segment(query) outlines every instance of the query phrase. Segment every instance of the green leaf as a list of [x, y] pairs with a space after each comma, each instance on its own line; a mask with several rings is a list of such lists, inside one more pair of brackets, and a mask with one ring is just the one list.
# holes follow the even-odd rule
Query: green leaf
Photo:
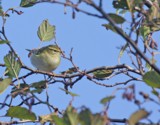
[[108, 14], [113, 21], [117, 24], [121, 24], [125, 22], [125, 19], [122, 17], [118, 15], [113, 13], [110, 13]]
[[53, 119], [55, 124], [58, 125], [65, 125], [65, 123], [63, 119], [58, 117], [59, 116], [53, 115], [52, 118]]
[[153, 21], [155, 19], [160, 18], [159, 10], [160, 9], [155, 6], [159, 6], [158, 3], [159, 2], [157, 0], [154, 1], [157, 1], [157, 2], [154, 2], [155, 5], [150, 7], [147, 13], [147, 14], [146, 18], [147, 16], [146, 20], [149, 21]]
[[[110, 24], [102, 24], [102, 26], [103, 26], [108, 30], [110, 30], [114, 32], [114, 33], [118, 33], [117, 32], [113, 26], [111, 25], [113, 24], [108, 23]], [[121, 30], [122, 32], [122, 29]]]
[[114, 8], [119, 9], [123, 9], [128, 10], [129, 8], [128, 3], [127, 5], [127, 0], [114, 0], [113, 3], [112, 3]]
[[55, 26], [50, 25], [48, 21], [49, 20], [44, 20], [40, 26], [39, 27], [37, 33], [40, 40], [44, 42], [45, 41], [51, 41], [54, 37], [55, 39]]
[[148, 85], [155, 88], [160, 88], [160, 75], [155, 71], [150, 71], [148, 72], [143, 75], [143, 81]]
[[19, 73], [22, 66], [20, 62], [16, 59], [16, 55], [14, 53], [10, 52], [9, 51], [9, 55], [8, 53], [4, 58], [5, 65], [7, 68], [8, 74], [6, 75], [10, 75], [8, 76], [12, 77], [18, 78]]
[[81, 125], [91, 125], [91, 115], [92, 115], [90, 110], [87, 108], [84, 109], [80, 112], [78, 116], [80, 121]]
[[140, 29], [140, 33], [145, 41], [145, 38], [146, 40], [147, 35], [151, 32], [149, 27], [145, 26], [144, 26], [140, 27], [139, 31]]
[[143, 109], [139, 110], [133, 113], [130, 117], [128, 121], [129, 123], [129, 125], [134, 125], [140, 121], [141, 119], [145, 118], [150, 114], [148, 112]]
[[[145, 66], [148, 70], [149, 71], [153, 70], [152, 69], [152, 68], [147, 62]], [[150, 61], [153, 63], [151, 64], [156, 64], [157, 60], [156, 61], [153, 57]]]
[[160, 96], [159, 92], [154, 89], [152, 90], [152, 94], [153, 94], [159, 98], [159, 94]]
[[48, 81], [42, 80], [41, 81], [32, 83], [31, 86], [31, 87], [36, 88], [46, 88], [46, 82]]
[[105, 69], [101, 69], [103, 70], [97, 70], [93, 72], [94, 77], [100, 79], [106, 78], [110, 76], [113, 72], [113, 70], [109, 69], [111, 70]]
[[144, 0], [133, 0], [135, 1], [129, 0], [113, 0], [113, 2], [112, 3], [114, 8], [118, 9], [129, 10], [131, 12], [137, 12], [133, 9], [136, 7], [141, 7], [141, 5], [143, 1]]
[[10, 42], [6, 40], [2, 40], [1, 39], [0, 44], [6, 44]]
[[77, 72], [77, 69], [79, 69], [79, 67], [74, 68], [76, 67], [72, 67], [68, 69], [68, 70], [60, 72], [63, 74], [72, 74]]
[[46, 87], [47, 81], [43, 80], [41, 81], [32, 83], [30, 86], [31, 88], [35, 88], [31, 91], [34, 93], [36, 93], [40, 94]]
[[70, 92], [69, 91], [62, 88], [58, 88], [62, 90], [62, 91], [66, 91], [65, 92], [73, 97], [75, 96], [79, 96], [80, 95]]
[[67, 108], [67, 109], [64, 114], [64, 118], [63, 116], [64, 120], [65, 124], [66, 123], [65, 125], [78, 125], [79, 121], [78, 118], [78, 114], [75, 108], [69, 105]]
[[128, 46], [128, 43], [127, 43], [123, 46], [122, 47], [119, 54], [118, 59], [119, 64], [120, 63], [120, 59], [124, 53], [124, 52]]
[[[154, 31], [159, 31], [160, 29], [160, 25], [159, 27], [160, 23], [160, 18], [155, 18], [150, 20], [146, 20], [143, 22], [143, 26], [149, 27], [151, 31], [156, 32]], [[148, 15], [149, 15], [149, 14], [148, 13]]]
[[34, 113], [23, 107], [17, 106], [13, 106], [15, 107], [10, 107], [8, 111], [7, 112], [6, 116], [8, 116], [21, 119], [26, 120], [30, 120], [35, 121], [36, 119], [36, 115]]
[[111, 24], [102, 24], [102, 26], [103, 26], [108, 30], [110, 30], [116, 33], [117, 33], [117, 32]]
[[100, 113], [95, 113], [97, 114], [93, 114], [91, 117], [91, 125], [105, 125], [106, 123], [105, 118], [104, 120], [103, 115], [102, 117]]
[[21, 0], [20, 6], [23, 7], [30, 7], [34, 5], [36, 4], [34, 3], [38, 0]]
[[160, 93], [153, 88], [152, 93], [153, 94], [159, 98], [160, 94]]
[[3, 10], [1, 0], [0, 3], [0, 16], [3, 16], [3, 12], [4, 14]]
[[2, 79], [4, 80], [0, 81], [0, 94], [2, 94], [7, 88], [10, 84], [11, 84], [12, 80], [11, 78], [5, 78], [7, 79]]
[[106, 103], [111, 101], [111, 100], [115, 98], [115, 96], [108, 96], [106, 97], [102, 99], [101, 99], [100, 103], [106, 105]]

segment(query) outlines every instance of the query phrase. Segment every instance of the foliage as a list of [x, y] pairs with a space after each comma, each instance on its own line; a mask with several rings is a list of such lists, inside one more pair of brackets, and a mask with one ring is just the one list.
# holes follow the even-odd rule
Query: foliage
[[0, 94], [5, 91], [10, 84], [12, 80], [11, 78], [6, 78], [1, 81], [0, 82]]
[[5, 67], [6, 65], [6, 70], [7, 74], [6, 75], [10, 76], [8, 77], [13, 77], [18, 78], [19, 73], [21, 68], [21, 64], [20, 63], [16, 58], [17, 58], [15, 54], [13, 52], [9, 52], [9, 54], [8, 54], [4, 57]]
[[7, 112], [6, 116], [15, 117], [16, 118], [28, 120], [32, 120], [32, 121], [36, 120], [36, 118], [35, 114], [25, 108], [18, 106], [13, 106], [15, 107], [10, 107], [8, 111]]
[[[24, 13], [16, 8], [9, 8], [8, 10], [4, 11], [0, 0], [0, 16], [2, 17], [2, 21], [0, 33], [0, 46], [5, 45], [9, 48], [9, 52], [3, 57], [3, 62], [0, 63], [0, 68], [6, 68], [0, 79], [0, 94], [3, 95], [4, 90], [7, 94], [3, 102], [0, 103], [0, 109], [8, 112], [3, 116], [13, 118], [7, 122], [0, 121], [0, 124], [19, 124], [28, 122], [45, 124], [46, 123], [58, 125], [108, 125], [114, 123], [122, 123], [132, 125], [141, 125], [139, 124], [152, 125], [146, 121], [154, 111], [150, 112], [148, 110], [143, 104], [149, 101], [158, 105], [159, 106], [160, 95], [159, 91], [160, 85], [160, 69], [156, 66], [159, 62], [156, 56], [159, 54], [158, 49], [158, 43], [154, 38], [153, 33], [159, 33], [160, 27], [159, 29], [160, 16], [159, 12], [160, 4], [159, 0], [113, 0], [112, 2], [113, 8], [117, 13], [108, 12], [107, 8], [103, 8], [106, 2], [102, 0], [97, 1], [91, 0], [78, 0], [80, 1], [68, 0], [64, 1], [58, 0], [50, 1], [52, 0], [21, 0], [20, 5], [19, 3], [20, 8], [24, 8], [29, 9], [35, 5], [45, 2], [52, 4], [64, 5], [64, 11], [67, 7], [71, 7], [72, 18], [75, 19], [78, 12], [94, 17], [98, 19], [102, 19], [109, 22], [102, 24], [102, 26], [125, 39], [126, 42], [123, 46], [119, 47], [120, 51], [118, 57], [117, 65], [97, 67], [89, 70], [80, 68], [76, 65], [72, 56], [73, 49], [72, 48], [68, 56], [55, 41], [62, 58], [71, 63], [72, 67], [58, 74], [33, 69], [24, 64], [8, 37], [5, 31], [5, 28], [8, 18], [11, 18], [12, 13], [16, 13], [17, 15], [21, 15]], [[103, 86], [107, 88], [112, 87], [112, 88], [119, 85], [124, 85], [126, 86], [115, 88], [112, 94], [106, 96], [100, 100], [104, 110], [98, 113], [94, 113], [88, 108], [84, 106], [77, 108], [73, 106], [73, 101], [78, 95], [68, 90], [71, 88], [80, 81], [80, 80], [85, 77], [92, 83], [98, 86]], [[116, 100], [118, 94], [121, 96], [122, 100], [124, 99], [138, 107], [138, 109], [125, 119], [118, 118], [116, 119], [110, 118], [109, 113], [110, 106], [112, 105], [112, 101]], [[65, 87], [59, 89], [72, 97], [65, 111], [62, 111], [49, 102], [48, 90], [50, 85], [56, 83], [62, 83]], [[48, 19], [44, 19], [37, 29], [37, 36], [41, 42], [49, 42], [56, 38], [55, 30], [56, 26], [50, 24]], [[41, 115], [37, 114], [33, 109], [36, 105], [40, 110], [42, 104], [47, 106], [51, 114]], [[137, 93], [136, 85], [140, 82], [152, 89], [151, 95], [144, 90]], [[37, 81], [36, 76], [33, 83], [26, 82], [27, 78], [36, 74], [44, 75], [44, 79]], [[107, 84], [113, 78], [117, 78], [119, 76], [123, 79], [121, 79], [115, 83]], [[126, 64], [121, 64], [123, 55], [129, 57]], [[41, 100], [40, 96], [46, 92], [46, 100]], [[93, 11], [89, 11], [89, 9], [81, 8], [83, 4], [87, 7], [91, 7]], [[35, 52], [39, 49], [35, 49], [31, 50], [28, 56], [31, 57], [31, 52]], [[12, 102], [18, 98], [19, 100], [16, 105]], [[136, 83], [128, 86], [127, 84], [134, 81]], [[143, 124], [141, 123], [141, 119], [145, 119]], [[11, 88], [11, 92], [5, 90]], [[52, 49], [53, 53], [58, 50]], [[120, 107], [121, 103], [116, 106]], [[121, 90], [121, 94], [117, 93]], [[140, 95], [143, 99], [139, 99]], [[132, 63], [127, 62], [128, 60]], [[151, 123], [152, 119], [150, 119]]]
[[48, 41], [52, 40], [55, 36], [55, 26], [51, 26], [48, 21], [49, 20], [44, 20], [40, 26], [39, 25], [38, 32], [37, 33], [40, 40], [43, 41]]

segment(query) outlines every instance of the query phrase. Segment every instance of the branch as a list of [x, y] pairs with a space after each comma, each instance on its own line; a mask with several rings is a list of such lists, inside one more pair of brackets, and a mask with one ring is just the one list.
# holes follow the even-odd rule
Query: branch
[[[1, 122], [0, 120], [0, 125], [9, 125], [18, 124], [29, 123], [33, 123], [33, 121], [31, 120], [24, 120], [20, 121], [16, 121], [6, 122]], [[34, 123], [39, 123], [39, 120], [35, 120]]]
[[[123, 123], [127, 123], [128, 119], [123, 118], [125, 119], [115, 119], [109, 118], [110, 122]], [[139, 123], [134, 124], [136, 125], [159, 125], [159, 123], [146, 123], [139, 122]]]
[[95, 17], [102, 19], [103, 19], [103, 16], [97, 14], [91, 13], [87, 11], [83, 10], [79, 8], [78, 8], [77, 4], [74, 4], [70, 2], [63, 2], [56, 0], [41, 0], [37, 2], [36, 3], [36, 4], [45, 2], [49, 3], [58, 4], [65, 6], [69, 6], [73, 8], [78, 12], [81, 12], [87, 15]]
[[[134, 73], [138, 75], [141, 75], [140, 71], [132, 68], [132, 67], [129, 66], [125, 64], [120, 64], [122, 65], [109, 66], [105, 66], [99, 67], [89, 70], [83, 70], [77, 69], [77, 73], [71, 74], [56, 74], [51, 72], [47, 72], [38, 70], [34, 70], [26, 66], [22, 66], [22, 68], [29, 70], [30, 72], [24, 75], [19, 77], [18, 79], [20, 80], [28, 77], [34, 74], [41, 74], [49, 76], [55, 78], [61, 78], [65, 80], [54, 80], [53, 81], [49, 83], [51, 84], [56, 82], [60, 82], [63, 83], [66, 87], [69, 86], [71, 87], [85, 76], [91, 81], [99, 85], [107, 87], [111, 87], [116, 86], [122, 84], [127, 84], [128, 82], [138, 80], [136, 81], [141, 81], [141, 80], [135, 77], [130, 77], [132, 76], [128, 74], [130, 73], [127, 73], [127, 74], [122, 71], [117, 72], [115, 75], [120, 75], [118, 74], [124, 73], [124, 74], [129, 76], [130, 78], [130, 79], [124, 82], [121, 82], [110, 85], [97, 82], [98, 81], [94, 80], [92, 73], [98, 70], [116, 70], [125, 69], [125, 72], [128, 72]], [[74, 66], [74, 67], [78, 68], [77, 67], [73, 62], [73, 60], [70, 60]], [[13, 83], [17, 81], [17, 79], [16, 79], [12, 81]], [[2, 64], [0, 64], [0, 66], [5, 66]], [[111, 78], [113, 77], [109, 77], [107, 79]], [[67, 78], [68, 80], [67, 82], [66, 80]], [[73, 79], [74, 78], [76, 79]], [[73, 80], [70, 80], [71, 79]]]
[[109, 22], [119, 34], [121, 36], [133, 47], [140, 56], [142, 58], [156, 71], [160, 74], [160, 69], [154, 64], [152, 64], [145, 54], [139, 49], [132, 39], [117, 26], [116, 26], [115, 22], [111, 19], [109, 15], [103, 10], [101, 6], [97, 6], [93, 1], [89, 0], [81, 0], [84, 2], [89, 5], [95, 9], [100, 13], [101, 13], [102, 16], [97, 15], [92, 13], [90, 13], [81, 9], [77, 7], [78, 6], [70, 2], [62, 2], [54, 0], [42, 0], [36, 3], [39, 3], [46, 2], [58, 4], [66, 6], [69, 6], [77, 10], [78, 11], [88, 15], [104, 19], [108, 21], [109, 21]]
[[108, 21], [109, 21], [109, 22], [119, 34], [121, 36], [130, 44], [131, 44], [131, 45], [142, 58], [156, 71], [160, 74], [160, 70], [154, 63], [153, 65], [151, 61], [150, 63], [150, 60], [145, 56], [143, 52], [141, 52], [141, 51], [134, 42], [127, 34], [126, 36], [126, 32], [125, 34], [118, 26], [117, 27], [115, 23], [110, 17], [107, 13], [105, 13], [103, 9], [97, 6], [93, 1], [89, 1], [89, 2], [86, 0], [83, 1], [85, 2], [94, 8], [103, 15], [104, 18]]
[[[2, 26], [2, 30], [0, 32], [3, 36], [6, 41], [9, 41], [6, 35], [5, 30], [5, 26], [6, 20], [5, 16], [7, 15], [9, 11], [14, 11], [13, 8], [8, 9], [5, 13], [4, 11], [2, 18], [3, 23]], [[17, 56], [19, 62], [23, 65], [23, 64], [20, 58], [14, 49], [9, 42], [7, 43], [6, 43], [9, 47], [12, 52]], [[17, 10], [17, 12], [18, 12], [18, 11]]]
[[128, 81], [113, 83], [115, 84], [104, 84], [96, 81], [92, 79], [88, 79], [98, 85], [106, 87], [113, 87], [119, 85], [125, 85], [130, 82], [133, 81], [142, 81], [140, 79], [132, 78], [130, 79], [126, 80]]
[[[73, 78], [78, 77], [84, 74], [79, 73], [71, 74], [56, 74], [52, 72], [47, 72], [38, 70], [34, 70], [26, 66], [23, 66], [21, 67], [30, 71], [31, 71], [31, 72], [23, 76], [19, 77], [19, 79], [21, 79], [26, 78], [26, 77], [31, 75], [34, 74], [40, 74], [47, 75], [52, 77], [63, 78]], [[131, 72], [136, 74], [141, 75], [140, 71], [132, 68], [132, 67], [129, 66], [125, 64], [119, 64], [121, 65], [109, 66], [105, 66], [99, 67], [89, 70], [85, 71], [85, 74], [89, 74], [94, 72], [98, 70], [104, 70], [107, 69], [105, 70], [109, 69], [108, 70], [112, 69], [110, 70], [120, 69], [124, 69], [124, 68]], [[5, 66], [2, 64], [0, 64], [0, 66]], [[18, 80], [14, 80], [13, 82], [14, 82]]]
[[36, 96], [36, 95], [32, 93], [32, 96], [40, 102], [40, 104], [44, 104], [48, 106], [46, 107], [49, 107], [53, 109], [54, 111], [60, 113], [58, 114], [62, 114], [63, 113], [59, 111], [58, 108], [57, 108], [52, 105], [48, 103], [50, 102], [43, 101]]

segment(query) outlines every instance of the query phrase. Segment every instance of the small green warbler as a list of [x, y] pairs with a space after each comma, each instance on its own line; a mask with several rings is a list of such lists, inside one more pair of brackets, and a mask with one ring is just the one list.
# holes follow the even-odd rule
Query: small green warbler
[[50, 72], [54, 70], [59, 66], [61, 59], [61, 52], [58, 46], [56, 45], [50, 45], [37, 49], [32, 49], [34, 50], [25, 49], [29, 51], [28, 57], [29, 57], [33, 66], [39, 70]]

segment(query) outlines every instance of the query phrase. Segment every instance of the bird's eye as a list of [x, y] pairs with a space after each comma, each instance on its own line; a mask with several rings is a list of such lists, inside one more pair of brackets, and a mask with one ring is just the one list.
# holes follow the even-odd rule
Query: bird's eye
[[53, 48], [49, 48], [50, 51], [55, 51], [55, 49]]
[[53, 49], [54, 52], [60, 52], [56, 49]]
[[51, 51], [56, 52], [60, 52], [60, 49], [58, 47], [54, 46], [55, 47], [50, 46], [48, 49]]

